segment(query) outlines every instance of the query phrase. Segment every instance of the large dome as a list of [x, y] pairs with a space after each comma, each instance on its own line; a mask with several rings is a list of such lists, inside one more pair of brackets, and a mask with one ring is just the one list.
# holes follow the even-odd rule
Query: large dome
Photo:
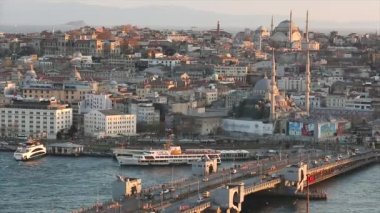
[[[275, 29], [276, 32], [283, 32], [285, 33], [289, 32], [289, 26], [290, 22], [289, 20], [285, 20], [281, 22], [280, 22], [276, 28]], [[297, 25], [292, 21], [292, 32], [297, 31], [299, 31], [299, 29]]]
[[271, 88], [271, 84], [270, 80], [266, 77], [264, 77], [264, 78], [256, 82], [255, 87], [254, 85], [254, 90], [259, 91], [259, 90], [262, 91], [269, 91]]

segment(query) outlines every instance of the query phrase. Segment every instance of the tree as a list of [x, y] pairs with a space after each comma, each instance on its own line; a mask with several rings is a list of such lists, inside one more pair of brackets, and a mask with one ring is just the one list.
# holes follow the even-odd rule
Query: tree
[[78, 130], [76, 126], [73, 124], [68, 131], [68, 133], [69, 137], [74, 138], [72, 137], [76, 134], [74, 133], [77, 133]]
[[62, 132], [60, 131], [58, 132], [57, 132], [56, 136], [58, 140], [61, 140], [62, 138]]

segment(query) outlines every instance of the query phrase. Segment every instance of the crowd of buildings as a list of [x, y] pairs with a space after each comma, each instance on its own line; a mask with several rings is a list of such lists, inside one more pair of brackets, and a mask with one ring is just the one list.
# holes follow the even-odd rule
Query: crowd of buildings
[[357, 34], [341, 35], [336, 31], [326, 34], [312, 31], [300, 29], [293, 21], [291, 12], [288, 20], [281, 21], [275, 26], [273, 17], [269, 28], [261, 26], [254, 30], [247, 29], [234, 35], [223, 30], [218, 21], [216, 29], [206, 30], [157, 30], [127, 25], [109, 28], [84, 26], [76, 30], [22, 34], [0, 33], [0, 73], [2, 94], [0, 98], [0, 135], [11, 137], [24, 136], [43, 137], [54, 139], [75, 129], [76, 134], [99, 138], [121, 136], [131, 136], [143, 132], [153, 133], [163, 136], [169, 132], [178, 137], [198, 137], [235, 132], [262, 135], [278, 134], [292, 136], [299, 136], [321, 139], [345, 135], [352, 126], [359, 123], [370, 123], [377, 118], [380, 111], [379, 53], [380, 37], [376, 34]]

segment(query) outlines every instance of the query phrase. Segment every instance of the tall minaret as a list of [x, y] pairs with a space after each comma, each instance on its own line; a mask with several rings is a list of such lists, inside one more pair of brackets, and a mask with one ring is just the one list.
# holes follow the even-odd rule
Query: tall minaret
[[276, 70], [275, 65], [276, 67], [275, 60], [274, 50], [273, 48], [272, 57], [272, 65], [271, 82], [271, 91], [270, 96], [271, 101], [270, 116], [270, 120], [273, 121], [276, 119], [275, 105], [276, 105], [275, 99], [275, 95], [276, 79], [275, 81], [276, 74]]
[[259, 51], [262, 51], [262, 37], [260, 33], [259, 40], [259, 49], [258, 47]]
[[271, 28], [270, 35], [272, 36], [273, 35], [274, 27], [274, 18], [272, 14], [271, 23]]
[[292, 47], [292, 9], [290, 12], [289, 30], [289, 34], [288, 32], [289, 36], [289, 40], [290, 48]]
[[305, 78], [306, 76], [305, 85], [305, 104], [306, 112], [309, 117], [310, 114], [310, 87], [311, 79], [310, 74], [311, 76], [310, 69], [310, 62], [309, 47], [308, 28], [308, 19], [309, 17], [308, 12], [307, 10], [306, 19], [306, 52], [307, 50], [306, 59], [306, 65]]
[[218, 19], [217, 24], [217, 34], [219, 37], [220, 29], [220, 23]]

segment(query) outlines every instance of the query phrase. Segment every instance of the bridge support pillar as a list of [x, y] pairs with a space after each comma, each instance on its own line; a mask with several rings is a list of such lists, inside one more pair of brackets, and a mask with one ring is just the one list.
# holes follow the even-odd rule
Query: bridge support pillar
[[229, 184], [225, 187], [216, 190], [213, 194], [213, 202], [217, 204], [221, 209], [222, 211], [227, 213], [240, 212], [242, 208], [242, 204], [244, 201], [245, 192], [244, 191], [244, 183], [239, 183], [237, 184]]
[[285, 180], [285, 186], [289, 188], [294, 188], [296, 192], [297, 191], [303, 191], [304, 187], [306, 187], [306, 182], [307, 176], [306, 178], [307, 170], [307, 164], [304, 164], [302, 163], [300, 164], [289, 166], [285, 168], [280, 172], [283, 176]]

